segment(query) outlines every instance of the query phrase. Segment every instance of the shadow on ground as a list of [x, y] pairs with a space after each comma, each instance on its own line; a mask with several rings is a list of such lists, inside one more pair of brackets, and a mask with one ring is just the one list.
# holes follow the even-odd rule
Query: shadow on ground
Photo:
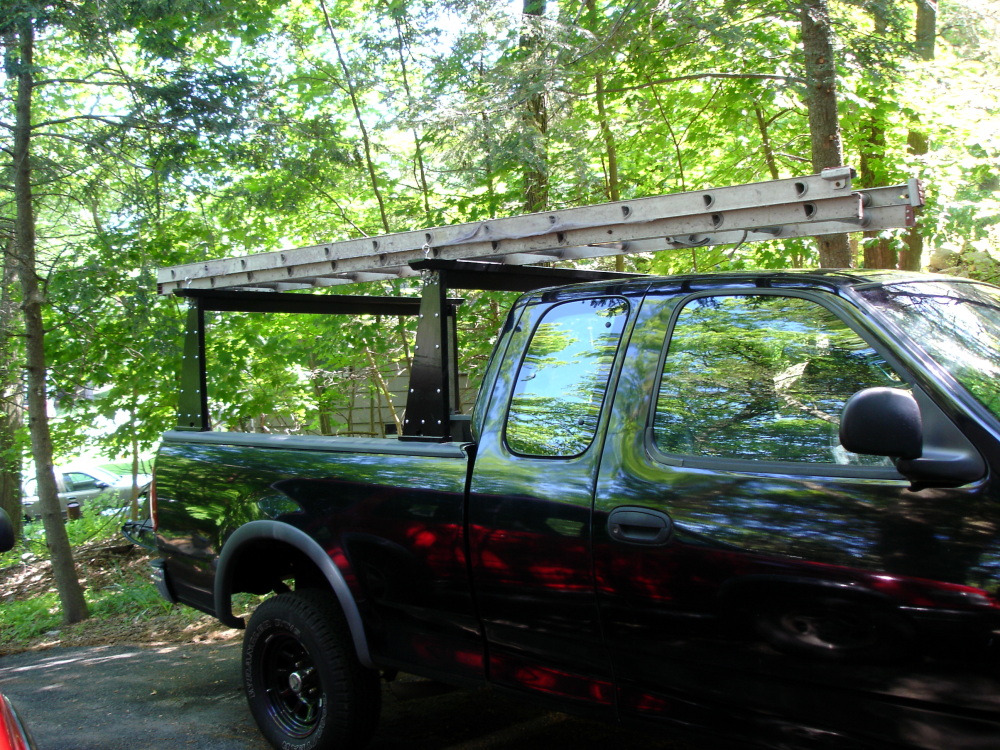
[[[201, 750], [266, 750], [269, 746], [261, 738], [247, 709], [240, 679], [240, 645], [236, 643], [152, 647], [109, 646], [30, 652], [0, 658], [0, 691], [11, 697], [34, 735], [40, 750], [116, 750], [197, 748]], [[442, 691], [435, 685], [406, 677], [383, 688], [383, 717], [370, 748], [374, 750], [416, 750], [607, 750], [692, 750], [686, 746], [531, 707], [484, 690]]]

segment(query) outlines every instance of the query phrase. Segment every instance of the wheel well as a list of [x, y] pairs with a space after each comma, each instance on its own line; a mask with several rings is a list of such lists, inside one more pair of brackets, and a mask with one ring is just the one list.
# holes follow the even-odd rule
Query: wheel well
[[240, 549], [237, 558], [231, 561], [233, 571], [230, 594], [244, 592], [258, 595], [285, 591], [291, 588], [298, 590], [306, 588], [329, 588], [329, 584], [322, 572], [305, 554], [290, 544], [271, 539], [259, 539], [246, 544]]
[[364, 666], [373, 667], [361, 614], [342, 572], [325, 549], [303, 531], [284, 523], [260, 520], [250, 522], [239, 528], [229, 537], [218, 559], [214, 595], [214, 613], [220, 622], [234, 628], [245, 628], [245, 621], [232, 613], [231, 594], [239, 592], [259, 594], [290, 591], [288, 581], [292, 582], [296, 590], [312, 589], [331, 590], [337, 600], [351, 634], [359, 660]]

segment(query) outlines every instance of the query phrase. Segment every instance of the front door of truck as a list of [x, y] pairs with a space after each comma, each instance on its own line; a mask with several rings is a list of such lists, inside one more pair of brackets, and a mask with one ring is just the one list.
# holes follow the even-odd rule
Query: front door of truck
[[470, 562], [478, 608], [488, 643], [490, 681], [500, 686], [589, 706], [591, 710], [613, 714], [614, 691], [609, 660], [602, 642], [594, 584], [591, 548], [591, 513], [595, 477], [607, 419], [607, 392], [619, 363], [619, 345], [635, 307], [625, 294], [581, 294], [561, 291], [527, 306], [509, 336], [505, 352], [498, 350], [494, 357], [505, 357], [487, 404], [478, 447], [468, 511]]
[[892, 354], [873, 341], [860, 317], [834, 296], [805, 291], [729, 289], [648, 298], [626, 352], [631, 372], [619, 385], [596, 493], [594, 527], [595, 567], [605, 633], [612, 654], [622, 715], [709, 727], [739, 737], [761, 734], [773, 743], [794, 744], [809, 735], [836, 737], [840, 747], [927, 737], [932, 747], [953, 721], [934, 712], [943, 703], [961, 703], [962, 712], [997, 713], [997, 679], [978, 676], [990, 690], [970, 688], [970, 672], [989, 650], [997, 603], [973, 585], [989, 579], [984, 551], [994, 544], [996, 528], [976, 522], [991, 517], [981, 482], [958, 488], [912, 488], [885, 458], [847, 453], [837, 439], [840, 413], [850, 395], [872, 386], [900, 389], [917, 395], [926, 427], [954, 442], [965, 439], [904, 373]]

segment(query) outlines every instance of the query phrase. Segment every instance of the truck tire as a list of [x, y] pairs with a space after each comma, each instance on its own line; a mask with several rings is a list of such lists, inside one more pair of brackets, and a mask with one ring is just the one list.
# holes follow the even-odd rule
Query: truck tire
[[378, 721], [381, 699], [378, 673], [361, 665], [353, 648], [347, 624], [331, 592], [307, 589], [278, 595], [261, 604], [250, 619], [243, 642], [243, 676], [249, 707], [262, 733], [275, 748], [290, 750], [351, 750], [364, 747], [368, 743]]

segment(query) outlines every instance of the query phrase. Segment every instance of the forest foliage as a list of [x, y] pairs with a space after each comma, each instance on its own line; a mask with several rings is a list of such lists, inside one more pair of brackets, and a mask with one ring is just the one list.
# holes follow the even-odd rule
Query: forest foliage
[[[361, 0], [157, 0], [13, 0], [0, 9], [0, 34], [6, 51], [0, 117], [4, 146], [0, 160], [0, 243], [11, 256], [16, 208], [11, 147], [17, 97], [16, 25], [29, 17], [35, 32], [32, 150], [39, 278], [44, 292], [49, 393], [62, 417], [53, 422], [56, 453], [70, 456], [91, 443], [110, 457], [147, 451], [173, 422], [184, 304], [156, 294], [156, 267], [548, 209], [807, 174], [813, 171], [801, 24], [802, 3], [789, 0], [632, 0], [628, 2]], [[918, 12], [934, 8], [931, 0], [830, 0], [843, 161], [858, 168], [862, 184], [885, 185], [920, 176], [930, 198], [920, 222], [920, 265], [995, 280], [1000, 277], [999, 1], [941, 0], [930, 57], [918, 29]], [[348, 326], [280, 321], [267, 328], [254, 316], [232, 316], [213, 327], [212, 416], [223, 428], [361, 432], [347, 415], [358, 400], [387, 407], [393, 374], [407, 369], [413, 325], [396, 319], [363, 319]], [[819, 258], [813, 240], [786, 240], [741, 247], [701, 248], [624, 258], [625, 268], [655, 272], [817, 266]], [[501, 294], [469, 294], [460, 316], [461, 342], [473, 387], [508, 302]], [[5, 265], [0, 356], [5, 420], [19, 422], [20, 291]], [[909, 247], [904, 232], [852, 239], [856, 266], [870, 258], [865, 245], [881, 244], [893, 266]], [[371, 282], [365, 292], [415, 295], [416, 282]], [[26, 442], [17, 428], [0, 448], [19, 465]]]

